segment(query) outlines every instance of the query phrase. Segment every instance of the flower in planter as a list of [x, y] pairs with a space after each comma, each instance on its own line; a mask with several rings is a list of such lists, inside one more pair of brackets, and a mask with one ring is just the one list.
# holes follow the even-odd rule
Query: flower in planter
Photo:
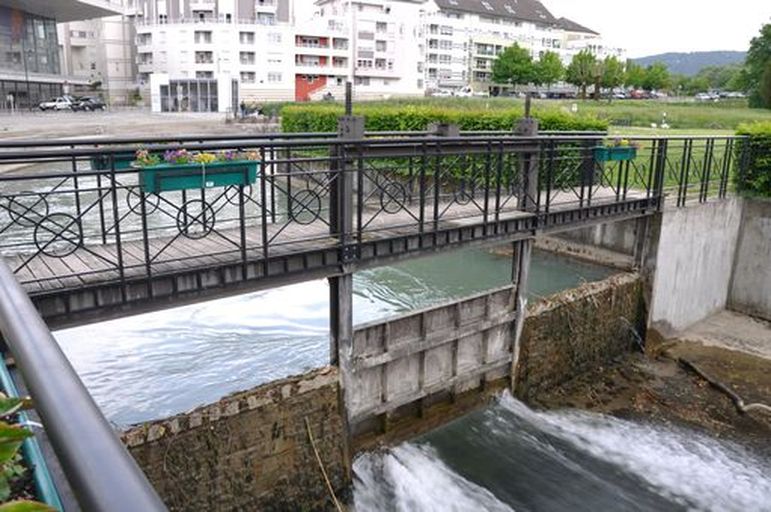
[[160, 163], [160, 159], [158, 155], [151, 153], [144, 149], [138, 149], [135, 154], [135, 161], [138, 165], [143, 166], [149, 166], [156, 165]]
[[240, 155], [238, 151], [232, 150], [226, 150], [219, 153], [218, 159], [222, 161], [230, 161], [240, 159]]
[[185, 164], [190, 163], [192, 159], [192, 155], [185, 149], [179, 149], [175, 150], [167, 150], [164, 154], [163, 160], [168, 163], [179, 164]]
[[631, 141], [628, 139], [617, 137], [611, 142], [605, 145], [609, 147], [631, 147], [636, 149], [640, 149], [640, 144], [636, 141]]
[[219, 160], [216, 154], [204, 152], [201, 152], [196, 154], [191, 158], [194, 162], [202, 164], [209, 164]]

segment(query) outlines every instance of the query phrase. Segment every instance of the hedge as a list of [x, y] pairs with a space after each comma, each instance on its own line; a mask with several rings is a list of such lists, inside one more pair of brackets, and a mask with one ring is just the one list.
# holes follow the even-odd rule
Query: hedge
[[[454, 123], [460, 125], [461, 130], [474, 131], [512, 130], [517, 120], [523, 116], [523, 112], [520, 108], [487, 109], [457, 109], [441, 107], [397, 104], [393, 106], [375, 105], [355, 105], [353, 114], [365, 116], [365, 130], [370, 131], [418, 131], [427, 129], [429, 124], [435, 122]], [[286, 105], [281, 110], [282, 128], [283, 132], [335, 132], [337, 128], [337, 120], [344, 112], [342, 105], [314, 104], [305, 105]], [[533, 114], [540, 122], [540, 129], [551, 131], [607, 131], [608, 125], [606, 121], [588, 115], [577, 115], [555, 110], [536, 110]]]
[[744, 153], [746, 148], [747, 165], [743, 171], [734, 173], [733, 177], [737, 192], [746, 195], [771, 197], [771, 122], [758, 122], [751, 124], [742, 125], [737, 129], [737, 134], [749, 137], [748, 141], [737, 144], [737, 163]]

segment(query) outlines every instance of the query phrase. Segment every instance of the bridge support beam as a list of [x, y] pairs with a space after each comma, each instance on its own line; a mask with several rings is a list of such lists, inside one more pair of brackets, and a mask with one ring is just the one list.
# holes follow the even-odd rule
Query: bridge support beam
[[518, 241], [513, 243], [512, 271], [512, 283], [515, 287], [516, 307], [516, 315], [512, 327], [513, 332], [512, 339], [511, 389], [514, 393], [517, 380], [517, 375], [522, 335], [527, 312], [528, 299], [527, 294], [529, 273], [531, 262], [534, 239]]

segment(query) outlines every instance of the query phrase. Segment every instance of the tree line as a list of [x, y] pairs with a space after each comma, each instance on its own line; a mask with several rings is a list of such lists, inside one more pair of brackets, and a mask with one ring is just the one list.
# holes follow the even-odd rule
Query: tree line
[[664, 63], [656, 63], [643, 67], [630, 60], [625, 63], [613, 56], [600, 59], [586, 49], [574, 55], [569, 65], [564, 66], [559, 55], [550, 51], [543, 53], [538, 61], [534, 60], [529, 50], [516, 44], [508, 47], [499, 54], [492, 66], [492, 79], [494, 83], [515, 86], [530, 84], [549, 87], [563, 80], [575, 86], [580, 90], [581, 98], [586, 99], [589, 88], [593, 87], [593, 98], [599, 99], [601, 90], [618, 88], [622, 86], [649, 91], [674, 91], [690, 95], [711, 90], [725, 90], [748, 92], [750, 99], [750, 106], [771, 108], [771, 23], [762, 27], [760, 35], [752, 39], [745, 63], [726, 66], [711, 66], [704, 68], [695, 76], [672, 75]]

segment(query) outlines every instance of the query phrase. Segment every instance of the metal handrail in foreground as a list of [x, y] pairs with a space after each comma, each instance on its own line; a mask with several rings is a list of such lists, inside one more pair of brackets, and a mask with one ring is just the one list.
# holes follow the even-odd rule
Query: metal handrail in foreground
[[144, 474], [123, 445], [77, 375], [29, 298], [6, 264], [0, 260], [0, 333], [17, 362], [34, 402], [35, 408], [42, 419], [49, 439], [80, 505], [84, 510], [100, 512], [146, 512], [167, 510]]

